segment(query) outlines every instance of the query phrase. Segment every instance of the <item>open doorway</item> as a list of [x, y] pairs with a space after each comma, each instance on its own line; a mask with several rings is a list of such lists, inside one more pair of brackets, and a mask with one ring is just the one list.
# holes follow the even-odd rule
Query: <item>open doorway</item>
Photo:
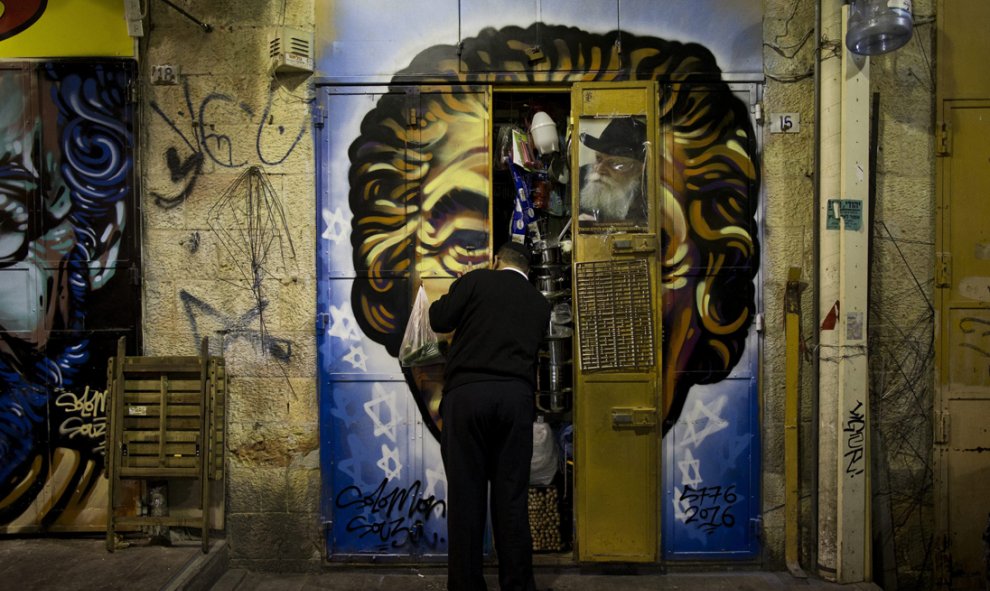
[[567, 89], [556, 91], [511, 90], [494, 92], [492, 99], [492, 239], [494, 253], [505, 241], [514, 240], [526, 243], [532, 252], [530, 280], [552, 304], [551, 322], [539, 354], [535, 402], [534, 448], [529, 495], [529, 514], [536, 562], [573, 560], [574, 515], [573, 510], [573, 360], [570, 263], [571, 191], [568, 159], [570, 95]]

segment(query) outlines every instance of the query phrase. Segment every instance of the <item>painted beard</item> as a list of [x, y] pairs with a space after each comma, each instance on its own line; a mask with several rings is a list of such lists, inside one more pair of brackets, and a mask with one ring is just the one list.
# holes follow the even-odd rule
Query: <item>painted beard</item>
[[580, 202], [581, 210], [585, 212], [592, 212], [596, 221], [619, 221], [627, 219], [630, 206], [639, 193], [639, 175], [630, 175], [626, 180], [621, 180], [611, 177], [603, 176], [594, 171], [589, 171], [580, 192]]

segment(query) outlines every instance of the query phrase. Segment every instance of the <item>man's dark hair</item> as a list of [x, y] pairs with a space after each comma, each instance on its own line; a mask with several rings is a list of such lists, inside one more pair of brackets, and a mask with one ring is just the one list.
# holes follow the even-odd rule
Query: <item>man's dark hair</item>
[[519, 269], [525, 273], [529, 273], [530, 261], [530, 254], [527, 248], [523, 245], [513, 241], [509, 241], [502, 245], [497, 254], [500, 259], [505, 263]]

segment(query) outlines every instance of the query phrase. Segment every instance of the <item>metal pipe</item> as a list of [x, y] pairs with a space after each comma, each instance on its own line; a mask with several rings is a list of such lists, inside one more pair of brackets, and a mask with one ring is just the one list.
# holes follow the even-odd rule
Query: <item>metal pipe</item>
[[[815, 268], [814, 276], [817, 277], [820, 257], [820, 197], [821, 119], [820, 114], [821, 92], [821, 69], [822, 27], [821, 0], [815, 2], [815, 12], [814, 33], [816, 42], [815, 49], [813, 89], [816, 116], [813, 131], [813, 169], [814, 173], [813, 194], [813, 257]], [[812, 461], [811, 492], [811, 531], [815, 537], [811, 546], [810, 564], [815, 566], [818, 562], [819, 509], [818, 492], [819, 469], [817, 461]], [[819, 374], [817, 370], [812, 372], [812, 381], [810, 401], [811, 409], [811, 449], [819, 450]], [[818, 330], [821, 320], [819, 312], [820, 308], [819, 292], [817, 288], [811, 290], [812, 306], [811, 314], [814, 330], [813, 350], [817, 352], [819, 343]]]
[[792, 576], [802, 578], [808, 577], [800, 567], [799, 553], [799, 509], [800, 501], [799, 492], [800, 484], [798, 431], [800, 396], [800, 325], [801, 319], [800, 290], [801, 267], [791, 267], [788, 272], [785, 300], [785, 386], [786, 392], [784, 409], [785, 477], [785, 563]]

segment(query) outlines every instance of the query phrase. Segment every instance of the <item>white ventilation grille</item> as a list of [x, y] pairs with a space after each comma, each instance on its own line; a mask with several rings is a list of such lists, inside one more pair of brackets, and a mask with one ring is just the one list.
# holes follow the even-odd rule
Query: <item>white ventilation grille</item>
[[312, 72], [314, 67], [313, 47], [314, 38], [312, 33], [292, 28], [280, 28], [270, 43], [270, 54], [275, 72]]

